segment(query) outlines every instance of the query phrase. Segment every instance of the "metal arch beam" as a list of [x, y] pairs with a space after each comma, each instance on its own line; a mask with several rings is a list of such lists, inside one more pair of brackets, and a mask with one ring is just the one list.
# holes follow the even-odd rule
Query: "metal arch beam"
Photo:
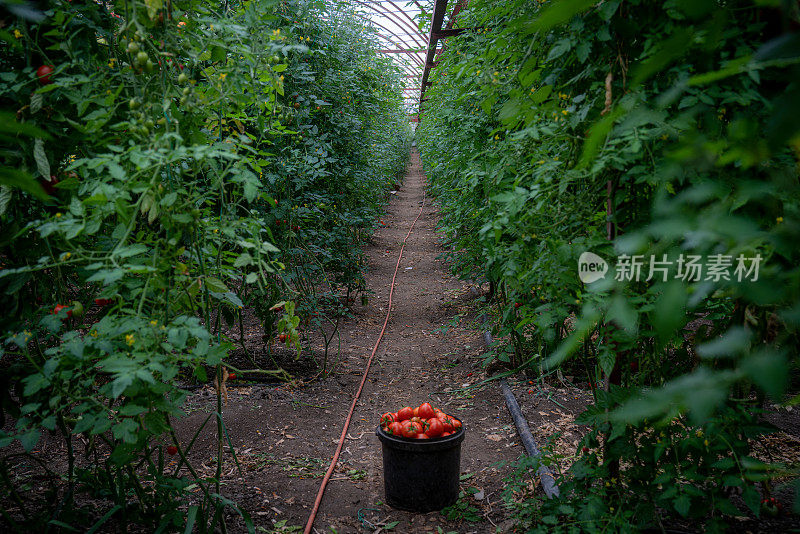
[[[408, 46], [413, 46], [408, 43], [393, 31], [381, 24], [375, 21], [364, 14], [360, 14], [366, 21], [370, 23], [378, 26], [383, 29], [391, 35], [397, 39], [400, 44]], [[378, 36], [384, 39], [391, 41], [388, 37], [379, 33]]]
[[[399, 6], [392, 0], [388, 0], [385, 2], [376, 2], [368, 0], [353, 0], [362, 5], [369, 4], [376, 4], [384, 8], [383, 12], [387, 14], [393, 14], [393, 12], [381, 4], [389, 3], [399, 11], [397, 12], [401, 14], [409, 21], [406, 24], [397, 14], [395, 17], [398, 21], [403, 22], [405, 27], [411, 30], [413, 36], [418, 36], [423, 46], [425, 42], [425, 36], [421, 33], [411, 17]], [[375, 12], [380, 12], [376, 8]]]
[[[418, 77], [422, 74], [417, 72], [415, 69], [422, 66], [422, 61], [419, 57], [409, 54], [406, 55], [414, 58], [414, 62], [404, 61], [399, 61], [398, 64], [402, 66], [409, 67], [405, 70], [410, 74], [414, 74], [417, 73]], [[391, 50], [380, 50], [376, 53], [393, 54]]]
[[[465, 30], [453, 30], [452, 28], [456, 20], [458, 14], [465, 6], [468, 0], [457, 0], [456, 4], [448, 20], [446, 27], [442, 30], [441, 34], [448, 35], [454, 35], [460, 33]], [[436, 55], [437, 59], [447, 48], [447, 42], [445, 41], [441, 49], [437, 50]]]
[[[361, 17], [368, 23], [376, 25], [383, 29], [392, 36], [396, 38], [402, 45], [409, 46], [413, 46], [413, 43], [409, 43], [405, 40], [397, 33], [369, 17], [364, 13], [356, 12], [356, 15]], [[379, 32], [377, 36], [390, 42], [393, 42], [388, 36], [383, 34]]]
[[[387, 48], [375, 51], [381, 53], [401, 53], [408, 50], [408, 55], [413, 59], [417, 66], [422, 66], [423, 64], [422, 60], [418, 54], [422, 53], [422, 50], [415, 50], [412, 48]], [[381, 36], [381, 38], [386, 40], [390, 45], [399, 46], [394, 42], [386, 36]], [[400, 42], [399, 45], [402, 46], [404, 45], [408, 47], [407, 43]]]
[[414, 69], [409, 65], [405, 63], [397, 63], [402, 70], [407, 74], [403, 77], [417, 79], [421, 78], [420, 77], [420, 73]]
[[[410, 46], [398, 36], [391, 30], [385, 26], [373, 20], [369, 19], [369, 22], [382, 28], [390, 34], [396, 38], [400, 45]], [[423, 65], [422, 60], [417, 57], [416, 59], [421, 67]], [[391, 42], [391, 39], [385, 36], [381, 36], [385, 39]]]
[[403, 20], [403, 19], [387, 10], [381, 10], [374, 7], [367, 2], [360, 0], [352, 0], [360, 5], [372, 10], [378, 14], [390, 16], [393, 20], [393, 22], [399, 23], [398, 28], [402, 25], [413, 31], [411, 37], [416, 41], [418, 41], [419, 45], [424, 47], [425, 45], [424, 37], [419, 32], [417, 28]]
[[392, 0], [388, 0], [390, 4], [400, 10], [401, 12], [409, 22], [413, 28], [414, 33], [415, 33], [424, 39], [424, 37], [419, 30], [413, 19], [408, 15], [408, 13], [399, 6]]
[[374, 52], [384, 54], [398, 54], [403, 55], [414, 60], [417, 66], [423, 66], [422, 60], [419, 56], [420, 51], [413, 49], [406, 49], [389, 48], [385, 49], [379, 49]]
[[435, 59], [446, 47], [446, 42], [441, 50], [437, 50], [437, 44], [439, 40], [459, 33], [465, 30], [451, 28], [455, 22], [456, 16], [464, 6], [468, 0], [457, 0], [454, 8], [445, 29], [442, 26], [447, 9], [448, 0], [434, 0], [434, 7], [432, 16], [428, 47], [420, 89], [420, 93], [419, 112], [421, 117], [423, 110], [423, 102], [427, 100], [424, 97], [426, 89], [430, 84], [428, 80], [430, 74], [430, 70], [436, 65]]
[[[424, 39], [424, 35], [420, 33], [413, 19], [409, 16], [407, 11], [397, 4], [395, 0], [361, 0], [368, 4], [372, 4], [381, 5], [390, 4], [399, 11], [395, 13], [403, 14], [408, 20], [415, 28], [415, 33]], [[425, 13], [422, 7], [419, 3], [415, 1], [421, 12]]]
[[428, 46], [422, 79], [420, 89], [420, 113], [422, 113], [422, 104], [425, 90], [429, 82], [428, 81], [430, 70], [433, 66], [435, 57], [438, 40], [438, 35], [441, 31], [447, 7], [448, 0], [435, 0], [434, 5], [428, 42]]

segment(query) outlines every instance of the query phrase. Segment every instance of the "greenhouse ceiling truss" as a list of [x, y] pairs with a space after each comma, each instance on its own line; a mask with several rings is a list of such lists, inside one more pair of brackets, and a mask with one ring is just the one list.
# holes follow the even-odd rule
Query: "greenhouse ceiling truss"
[[[350, 0], [350, 4], [368, 24], [373, 26], [383, 47], [376, 50], [378, 54], [391, 55], [404, 74], [405, 85], [403, 89], [405, 105], [413, 122], [417, 122], [424, 112], [425, 91], [432, 84], [429, 80], [431, 70], [437, 66], [439, 57], [446, 48], [446, 39], [467, 30], [455, 27], [458, 13], [467, 5], [467, 0], [434, 0], [431, 16], [430, 30], [426, 36], [419, 29], [414, 18], [426, 13], [426, 9], [417, 1], [406, 2], [394, 0]], [[447, 9], [452, 6], [449, 15]]]

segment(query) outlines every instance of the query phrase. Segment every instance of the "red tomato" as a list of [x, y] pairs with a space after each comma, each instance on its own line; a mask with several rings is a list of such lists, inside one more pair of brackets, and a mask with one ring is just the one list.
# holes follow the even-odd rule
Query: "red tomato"
[[516, 302], [515, 305], [515, 309], [517, 309], [521, 307], [523, 305], [519, 302]]
[[389, 424], [388, 429], [388, 433], [399, 436], [402, 435], [402, 424], [399, 422], [393, 422]]
[[430, 435], [429, 437], [426, 433], [420, 433], [422, 434], [418, 434], [416, 439], [430, 439]]
[[420, 405], [418, 409], [419, 416], [424, 419], [428, 419], [434, 417], [435, 413], [430, 403], [427, 402]]
[[442, 437], [444, 437], [448, 436], [452, 434], [452, 432], [444, 432], [442, 435]]
[[170, 455], [175, 455], [178, 451], [177, 447], [173, 445], [166, 447], [166, 452]]
[[50, 77], [54, 70], [52, 66], [48, 65], [42, 65], [37, 69], [36, 74], [41, 85], [46, 85], [52, 83]]
[[235, 373], [231, 373], [228, 375], [228, 379], [231, 380], [232, 380], [236, 379], [236, 375]]
[[410, 419], [413, 415], [413, 409], [410, 407], [405, 407], [398, 410], [396, 421], [404, 421]]
[[42, 177], [39, 178], [39, 182], [42, 187], [47, 194], [53, 196], [57, 191], [55, 187], [59, 182], [56, 176], [51, 175], [49, 182]]
[[419, 409], [420, 408], [416, 407], [414, 408], [413, 409], [413, 416], [415, 417], [419, 417]]
[[402, 433], [403, 437], [410, 438], [416, 438], [418, 434], [422, 432], [421, 426], [417, 423], [412, 421], [407, 421], [402, 424]]
[[433, 417], [428, 419], [428, 427], [425, 433], [430, 437], [437, 437], [441, 436], [444, 431], [444, 427], [441, 421], [437, 418]]
[[462, 422], [459, 420], [455, 418], [451, 418], [451, 423], [453, 427], [454, 431], [455, 431], [461, 428], [462, 426]]
[[286, 342], [287, 338], [288, 338], [287, 334], [283, 333], [281, 333], [278, 338], [281, 343]]
[[100, 307], [104, 307], [112, 303], [112, 299], [98, 298], [94, 299], [94, 303]]
[[387, 426], [391, 423], [395, 421], [394, 414], [391, 412], [387, 412], [382, 415], [381, 416], [380, 422], [381, 426]]
[[444, 412], [440, 411], [437, 411], [435, 417], [437, 418], [441, 420], [442, 420], [448, 417]]
[[62, 310], [66, 310], [67, 317], [70, 318], [72, 315], [72, 311], [66, 306], [59, 304], [57, 305], [56, 305], [52, 313], [56, 315]]
[[444, 418], [440, 418], [441, 422], [442, 420], [443, 427], [445, 431], [451, 433], [455, 430], [453, 424], [453, 419], [449, 416], [445, 416]]

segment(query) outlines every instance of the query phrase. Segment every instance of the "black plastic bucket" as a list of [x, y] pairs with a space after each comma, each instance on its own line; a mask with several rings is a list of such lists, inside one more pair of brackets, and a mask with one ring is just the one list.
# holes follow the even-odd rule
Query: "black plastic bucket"
[[457, 432], [449, 436], [424, 440], [410, 439], [388, 434], [378, 427], [376, 433], [382, 444], [385, 497], [387, 504], [396, 509], [423, 513], [438, 510], [455, 503], [459, 494], [461, 444], [466, 433], [463, 426]]

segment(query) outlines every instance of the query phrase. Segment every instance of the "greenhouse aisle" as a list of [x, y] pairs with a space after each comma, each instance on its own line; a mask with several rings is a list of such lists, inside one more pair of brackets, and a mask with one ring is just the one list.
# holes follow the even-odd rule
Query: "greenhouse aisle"
[[[368, 288], [373, 292], [366, 307], [354, 302], [353, 317], [342, 324], [342, 353], [333, 375], [320, 381], [293, 387], [229, 387], [229, 403], [224, 413], [242, 471], [240, 476], [232, 459], [227, 459], [224, 470], [228, 494], [254, 513], [255, 524], [267, 527], [284, 520], [288, 526], [305, 524], [323, 475], [330, 461], [366, 361], [378, 335], [385, 316], [389, 285], [401, 244], [424, 199], [425, 206], [407, 243], [397, 278], [393, 312], [353, 418], [338, 465], [327, 488], [314, 528], [321, 532], [353, 532], [372, 523], [377, 528], [398, 521], [393, 532], [424, 532], [433, 531], [484, 532], [508, 520], [501, 504], [502, 481], [508, 470], [497, 463], [516, 460], [523, 451], [496, 384], [473, 390], [460, 389], [483, 380], [482, 359], [485, 349], [474, 319], [477, 304], [469, 285], [448, 274], [440, 239], [436, 232], [437, 212], [430, 198], [425, 198], [425, 179], [417, 152], [413, 152], [403, 186], [392, 196], [381, 228], [377, 230], [366, 252], [369, 260]], [[380, 445], [375, 433], [380, 413], [427, 401], [462, 419], [468, 432], [462, 447], [462, 488], [468, 495], [448, 517], [437, 512], [417, 515], [393, 510], [384, 504]], [[196, 410], [181, 422], [182, 439], [191, 439], [189, 432], [206, 418], [214, 397], [212, 390], [194, 394], [189, 404]], [[215, 433], [211, 427], [199, 437], [194, 453], [203, 459], [210, 474], [214, 469]], [[544, 400], [536, 409], [557, 410], [556, 405]], [[518, 385], [524, 395], [527, 387]]]

